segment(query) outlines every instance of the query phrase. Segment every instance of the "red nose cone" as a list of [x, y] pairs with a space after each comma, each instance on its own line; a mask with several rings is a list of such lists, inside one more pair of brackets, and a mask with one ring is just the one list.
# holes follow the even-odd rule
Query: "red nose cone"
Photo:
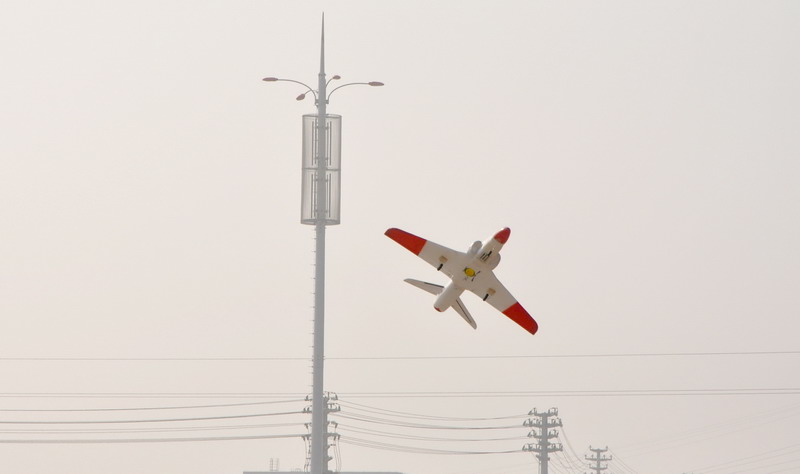
[[507, 241], [510, 235], [510, 228], [506, 227], [500, 231], [496, 234], [495, 233], [494, 239], [501, 243], [501, 244], [505, 244]]

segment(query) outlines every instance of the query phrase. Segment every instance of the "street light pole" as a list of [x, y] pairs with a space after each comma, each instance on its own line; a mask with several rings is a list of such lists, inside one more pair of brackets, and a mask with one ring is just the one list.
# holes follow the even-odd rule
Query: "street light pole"
[[316, 130], [316, 159], [317, 163], [316, 184], [316, 213], [315, 232], [316, 236], [315, 265], [315, 301], [314, 324], [313, 365], [311, 456], [311, 474], [323, 474], [327, 472], [328, 457], [327, 452], [327, 404], [323, 398], [324, 366], [324, 315], [325, 293], [325, 239], [327, 219], [326, 192], [327, 163], [326, 144], [327, 100], [324, 57], [324, 16], [323, 18], [321, 37], [320, 68], [318, 76], [317, 115]]
[[[349, 83], [336, 87], [328, 94], [325, 70], [324, 15], [321, 36], [320, 67], [317, 91], [301, 81], [272, 77], [263, 78], [267, 82], [283, 81], [299, 84], [307, 89], [295, 99], [303, 100], [309, 91], [316, 99], [317, 116], [304, 115], [303, 188], [303, 202], [301, 208], [301, 223], [315, 225], [315, 286], [313, 368], [310, 474], [328, 474], [328, 433], [327, 426], [328, 400], [324, 391], [324, 318], [325, 296], [325, 242], [326, 226], [339, 223], [338, 195], [340, 191], [338, 182], [339, 150], [340, 117], [336, 115], [327, 116], [327, 105], [331, 94], [342, 87], [354, 85], [384, 86], [378, 81]], [[314, 120], [314, 131], [307, 129], [306, 124]], [[335, 75], [329, 80], [338, 80], [341, 76]], [[305, 147], [313, 148], [313, 158], [310, 151]]]

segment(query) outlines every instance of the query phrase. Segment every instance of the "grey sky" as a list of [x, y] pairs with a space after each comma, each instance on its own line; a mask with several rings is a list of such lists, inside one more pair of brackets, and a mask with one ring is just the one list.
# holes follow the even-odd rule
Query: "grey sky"
[[[386, 357], [781, 351], [798, 351], [800, 180], [800, 7], [792, 1], [548, 2], [188, 2], [27, 2], [5, 1], [0, 18], [0, 348], [0, 357], [109, 358], [310, 357], [313, 278], [313, 229], [300, 224], [300, 115], [314, 112], [312, 101], [296, 103], [297, 85], [259, 81], [270, 74], [315, 83], [318, 66], [320, 13], [326, 11], [327, 69], [347, 81], [383, 80], [386, 88], [347, 88], [334, 94], [328, 112], [343, 115], [342, 225], [328, 230], [327, 389], [370, 407], [452, 417], [496, 417], [558, 406], [570, 444], [581, 457], [589, 446], [608, 446], [637, 473], [681, 474], [797, 443], [798, 395], [664, 396], [554, 396], [451, 398], [355, 398], [358, 393], [675, 390], [797, 388], [800, 363], [796, 355], [676, 357], [384, 360], [336, 360], [343, 357]], [[0, 361], [1, 393], [309, 393], [311, 376], [308, 361]], [[19, 473], [106, 472], [230, 473], [268, 468], [268, 458], [280, 458], [283, 469], [303, 466], [302, 441], [275, 440], [115, 445], [0, 445], [1, 463]], [[476, 298], [464, 297], [479, 326], [475, 332], [453, 312], [435, 313], [430, 296], [401, 282], [407, 277], [440, 282], [441, 276], [381, 234], [395, 226], [461, 250], [506, 226], [513, 230], [496, 274], [539, 322], [540, 332], [532, 337]], [[341, 445], [344, 470], [379, 469], [415, 474], [472, 474], [534, 472], [529, 454], [437, 457]], [[153, 407], [245, 402], [251, 399], [3, 398], [0, 410]], [[298, 403], [157, 413], [0, 413], [5, 420], [165, 418], [263, 413], [303, 408]], [[274, 429], [144, 434], [77, 434], [78, 439], [107, 437], [191, 437], [294, 433], [296, 427]], [[800, 469], [796, 452], [737, 472], [776, 472]], [[431, 443], [436, 449], [517, 449], [526, 441], [469, 445]], [[3, 425], [0, 440], [64, 438], [56, 434], [11, 433], [31, 426]], [[525, 437], [521, 416], [504, 435]], [[383, 442], [420, 446], [420, 441], [374, 438]]]

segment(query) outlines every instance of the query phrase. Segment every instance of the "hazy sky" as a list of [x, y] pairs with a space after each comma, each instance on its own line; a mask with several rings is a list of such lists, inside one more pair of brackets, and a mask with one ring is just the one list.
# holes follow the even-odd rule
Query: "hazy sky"
[[[115, 444], [34, 444], [29, 441], [282, 436], [303, 433], [306, 414], [271, 415], [302, 410], [310, 386], [314, 229], [300, 224], [301, 114], [314, 113], [313, 101], [295, 102], [300, 85], [261, 82], [268, 75], [315, 83], [318, 71], [320, 14], [326, 14], [327, 70], [347, 81], [384, 81], [384, 88], [350, 87], [335, 93], [327, 111], [343, 115], [342, 223], [327, 232], [326, 389], [340, 394], [341, 468], [424, 474], [487, 474], [537, 472], [530, 453], [475, 455], [405, 453], [398, 446], [462, 452], [516, 450], [526, 443], [525, 413], [558, 406], [564, 426], [552, 473], [566, 473], [593, 446], [607, 446], [626, 464], [610, 463], [615, 474], [800, 472], [800, 322], [800, 6], [794, 1], [545, 2], [405, 1], [138, 1], [4, 1], [0, 15], [0, 441], [0, 467], [22, 474], [53, 472], [215, 474], [267, 469], [273, 457], [283, 469], [302, 468], [305, 448], [300, 438]], [[453, 312], [435, 313], [432, 297], [402, 282], [409, 277], [442, 283], [444, 277], [381, 234], [396, 226], [459, 250], [507, 226], [513, 229], [496, 274], [539, 322], [540, 332], [533, 337], [475, 297], [463, 297], [479, 326], [472, 330]], [[534, 357], [572, 355], [755, 352], [790, 351], [794, 354], [594, 357]], [[389, 420], [448, 426], [519, 426], [500, 430], [437, 430], [389, 425]], [[389, 450], [362, 447], [348, 438], [390, 444]], [[138, 421], [125, 424], [74, 424], [65, 421]], [[446, 419], [414, 418], [385, 409]], [[485, 441], [447, 442], [457, 436]], [[239, 403], [260, 405], [184, 408]]]

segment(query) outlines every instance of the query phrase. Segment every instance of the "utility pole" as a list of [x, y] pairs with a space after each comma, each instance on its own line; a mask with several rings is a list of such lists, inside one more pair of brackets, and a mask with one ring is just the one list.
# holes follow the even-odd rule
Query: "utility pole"
[[563, 446], [559, 443], [551, 443], [550, 440], [558, 436], [558, 431], [550, 429], [563, 426], [558, 414], [558, 408], [553, 408], [541, 413], [534, 408], [529, 414], [530, 418], [523, 423], [524, 426], [534, 428], [529, 432], [528, 437], [536, 439], [538, 443], [523, 445], [523, 451], [536, 453], [536, 456], [539, 460], [539, 474], [549, 474], [548, 465], [549, 457], [549, 453], [555, 452], [563, 450]]
[[[341, 407], [337, 404], [338, 398], [338, 394], [331, 392], [324, 392], [322, 399], [323, 399], [325, 408], [323, 412], [326, 423], [325, 429], [321, 436], [325, 440], [324, 451], [327, 459], [323, 460], [326, 467], [331, 458], [327, 453], [332, 444], [328, 442], [329, 438], [337, 442], [340, 435], [334, 432], [332, 434], [327, 428], [334, 425], [334, 431], [338, 424], [334, 421], [327, 421], [328, 414], [341, 411]], [[303, 438], [307, 443], [308, 449], [306, 453], [306, 460], [304, 468], [304, 472], [311, 472], [313, 455], [312, 444], [314, 438], [313, 433], [313, 411], [314, 409], [312, 396], [306, 396], [306, 402], [312, 402], [312, 405], [307, 406], [303, 409], [303, 413], [312, 414], [312, 423], [306, 423], [305, 426], [311, 433], [303, 436]]]
[[608, 452], [608, 447], [601, 449], [602, 448], [593, 449], [590, 445], [589, 450], [593, 452], [593, 456], [585, 456], [586, 459], [595, 463], [594, 467], [590, 465], [589, 468], [593, 470], [595, 474], [601, 474], [604, 470], [608, 469], [608, 464], [602, 465], [601, 462], [606, 462], [612, 460], [613, 457], [610, 455], [607, 456], [602, 453]]
[[262, 78], [266, 82], [291, 82], [304, 86], [307, 90], [295, 98], [302, 101], [309, 92], [314, 96], [317, 113], [303, 115], [303, 162], [301, 224], [315, 226], [315, 273], [313, 357], [312, 361], [313, 383], [311, 400], [310, 470], [311, 474], [325, 474], [329, 472], [327, 417], [330, 399], [324, 392], [325, 266], [325, 247], [326, 226], [340, 224], [341, 116], [327, 113], [327, 106], [332, 93], [343, 87], [354, 85], [384, 86], [380, 81], [354, 82], [340, 85], [328, 92], [327, 87], [331, 81], [342, 79], [338, 74], [326, 80], [324, 20], [323, 15], [320, 46], [320, 67], [316, 90], [304, 83], [293, 79], [270, 77]]

